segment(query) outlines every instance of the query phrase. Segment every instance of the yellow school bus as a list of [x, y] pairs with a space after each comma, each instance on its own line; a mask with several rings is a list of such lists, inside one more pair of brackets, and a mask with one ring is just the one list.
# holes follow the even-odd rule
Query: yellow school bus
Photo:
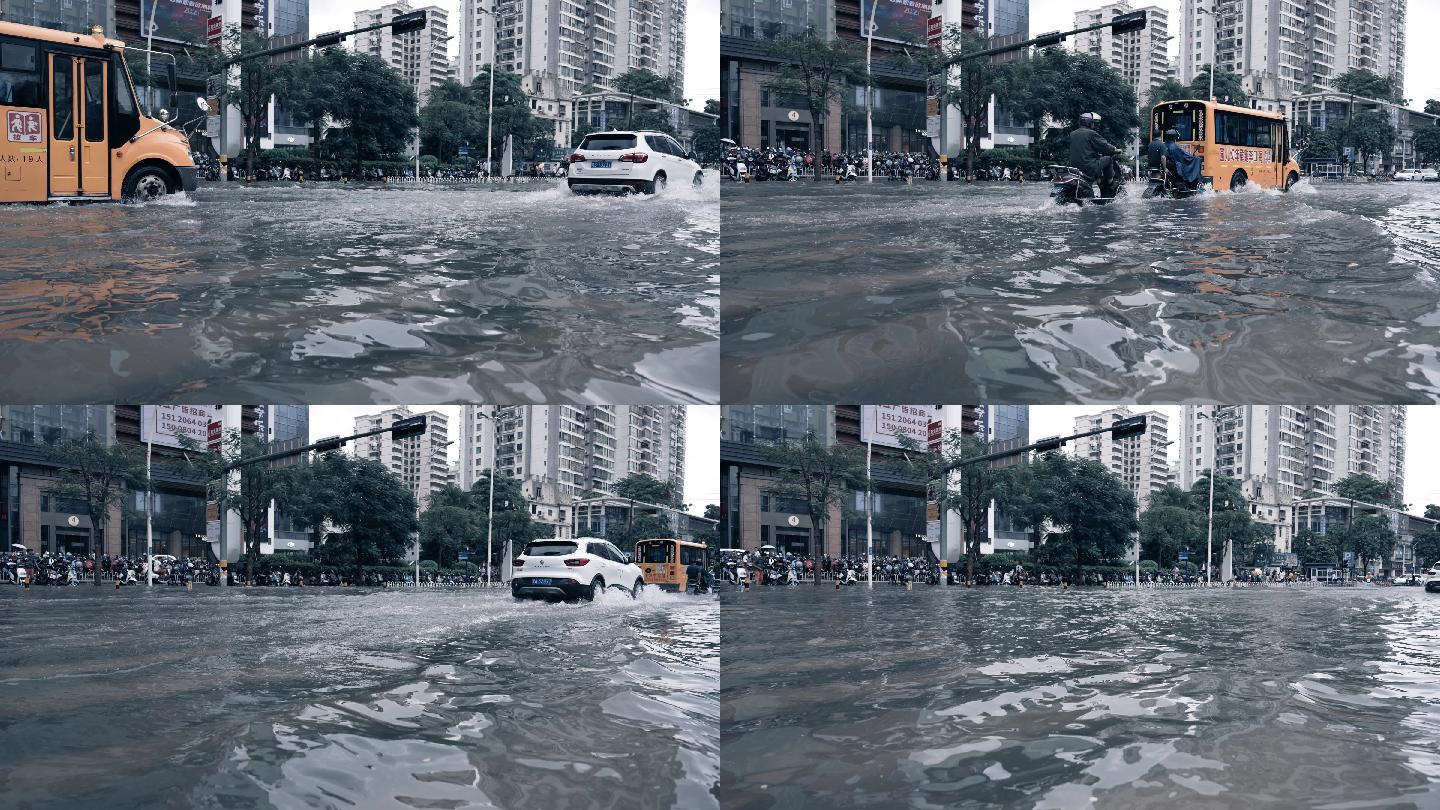
[[1151, 140], [1172, 128], [1179, 132], [1177, 143], [1203, 160], [1202, 178], [1217, 190], [1235, 190], [1249, 183], [1288, 191], [1300, 178], [1300, 165], [1291, 157], [1288, 124], [1285, 115], [1201, 100], [1179, 100], [1164, 102], [1153, 107], [1150, 122]]
[[88, 34], [77, 34], [0, 21], [0, 120], [6, 131], [0, 142], [0, 202], [26, 202], [147, 199], [196, 188], [197, 173], [185, 135], [173, 125], [142, 114], [125, 61], [123, 42], [106, 38], [98, 25]]
[[695, 563], [705, 566], [705, 545], [680, 539], [661, 538], [642, 540], [636, 543], [635, 562], [643, 571], [646, 585], [669, 591], [684, 591], [687, 585], [686, 570], [690, 564]]

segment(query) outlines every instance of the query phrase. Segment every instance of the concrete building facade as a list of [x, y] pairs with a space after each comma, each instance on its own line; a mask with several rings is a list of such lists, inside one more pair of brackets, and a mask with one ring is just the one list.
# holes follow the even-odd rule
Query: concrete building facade
[[1122, 420], [1138, 416], [1147, 417], [1147, 429], [1144, 434], [1117, 439], [1107, 432], [1075, 440], [1064, 446], [1063, 452], [1073, 457], [1098, 461], [1123, 482], [1136, 498], [1142, 512], [1148, 505], [1149, 497], [1158, 490], [1172, 483], [1167, 449], [1170, 443], [1169, 417], [1158, 411], [1135, 411], [1126, 406], [1119, 406], [1097, 414], [1076, 417], [1074, 421], [1075, 433], [1109, 427]]
[[449, 26], [449, 12], [437, 6], [413, 6], [406, 0], [399, 0], [378, 8], [357, 11], [354, 16], [355, 28], [391, 21], [401, 15], [423, 10], [427, 15], [427, 26], [423, 29], [397, 35], [385, 27], [349, 38], [350, 47], [356, 52], [370, 55], [380, 59], [398, 71], [416, 92], [422, 106], [426, 101], [432, 88], [453, 77], [448, 56]]
[[389, 427], [401, 420], [422, 415], [427, 417], [427, 431], [420, 435], [395, 440], [388, 432], [349, 442], [346, 452], [354, 457], [379, 462], [401, 479], [416, 497], [421, 511], [427, 507], [430, 495], [447, 485], [452, 484], [447, 448], [449, 444], [449, 417], [438, 411], [413, 412], [408, 406], [399, 406], [376, 414], [359, 416], [354, 419], [355, 433]]
[[1172, 77], [1168, 53], [1169, 15], [1165, 9], [1153, 5], [1133, 7], [1127, 0], [1120, 0], [1100, 7], [1076, 12], [1073, 23], [1076, 28], [1112, 21], [1119, 16], [1137, 11], [1146, 11], [1148, 25], [1145, 29], [1116, 35], [1107, 27], [1072, 37], [1067, 46], [1075, 52], [1088, 53], [1101, 59], [1121, 74], [1136, 92], [1137, 97], [1143, 106], [1151, 91]]

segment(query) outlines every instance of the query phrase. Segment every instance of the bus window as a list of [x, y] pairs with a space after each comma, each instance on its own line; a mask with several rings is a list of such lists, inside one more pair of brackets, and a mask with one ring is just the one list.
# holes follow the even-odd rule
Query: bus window
[[53, 139], [63, 141], [74, 139], [74, 112], [73, 61], [71, 57], [55, 55], [53, 59], [52, 86], [53, 112]]
[[10, 106], [43, 108], [40, 73], [38, 66], [38, 46], [5, 41], [0, 43], [0, 105]]
[[1220, 111], [1216, 111], [1215, 142], [1219, 144], [1268, 149], [1272, 146], [1271, 135], [1271, 124], [1269, 120], [1242, 114]]
[[85, 117], [84, 121], [85, 137], [86, 142], [98, 143], [105, 140], [105, 125], [104, 65], [101, 61], [85, 60], [84, 68]]
[[1158, 125], [1156, 135], [1173, 128], [1179, 132], [1177, 140], [1182, 141], [1194, 141], [1203, 139], [1198, 135], [1199, 130], [1196, 119], [1203, 111], [1187, 107], [1180, 109], [1172, 109], [1167, 107], [1157, 110]]
[[112, 57], [111, 70], [111, 85], [114, 102], [110, 130], [110, 148], [118, 148], [139, 131], [139, 114], [130, 79], [123, 59], [118, 53]]
[[693, 563], [696, 564], [704, 565], [704, 549], [687, 546], [681, 546], [681, 563], [686, 566]]
[[673, 562], [673, 553], [674, 543], [670, 542], [663, 543], [650, 543], [641, 545], [639, 562], [656, 564]]

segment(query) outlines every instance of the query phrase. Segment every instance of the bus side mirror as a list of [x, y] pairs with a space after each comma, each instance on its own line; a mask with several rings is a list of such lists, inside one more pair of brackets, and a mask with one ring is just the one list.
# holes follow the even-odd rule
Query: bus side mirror
[[167, 83], [169, 92], [173, 95], [177, 90], [177, 72], [175, 63], [166, 64]]

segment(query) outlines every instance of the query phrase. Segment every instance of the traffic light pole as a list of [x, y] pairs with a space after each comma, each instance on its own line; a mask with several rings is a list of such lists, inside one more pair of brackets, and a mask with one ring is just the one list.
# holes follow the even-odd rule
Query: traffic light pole
[[332, 32], [301, 42], [238, 56], [222, 63], [220, 68], [227, 68], [249, 60], [291, 52], [312, 46], [325, 47], [339, 44], [346, 38], [352, 35], [390, 27], [395, 34], [406, 33], [422, 29], [427, 25], [427, 18], [424, 9], [395, 17], [393, 20], [342, 32]]
[[1064, 32], [1047, 33], [1031, 39], [1009, 45], [1000, 46], [958, 56], [946, 64], [954, 64], [979, 58], [1018, 51], [1032, 46], [1045, 47], [1057, 45], [1069, 36], [1109, 27], [1116, 34], [1133, 32], [1145, 28], [1147, 24], [1147, 13], [1142, 10], [1120, 15], [1111, 21], [1088, 26]]
[[952, 472], [975, 464], [1017, 456], [1033, 451], [1047, 452], [1057, 450], [1069, 441], [1103, 433], [1110, 433], [1116, 438], [1125, 438], [1145, 433], [1147, 429], [1147, 418], [1143, 416], [1136, 416], [1116, 422], [1112, 425], [1063, 437], [1044, 439], [1034, 443], [1013, 449], [984, 454], [970, 458], [960, 459], [946, 466], [942, 472]]
[[344, 437], [330, 438], [294, 449], [266, 454], [241, 460], [226, 466], [224, 472], [231, 472], [247, 465], [291, 457], [315, 450], [323, 452], [337, 450], [350, 441], [384, 433], [392, 433], [393, 438], [405, 438], [423, 433], [427, 430], [426, 417], [422, 415], [399, 421], [390, 426], [363, 432]]

